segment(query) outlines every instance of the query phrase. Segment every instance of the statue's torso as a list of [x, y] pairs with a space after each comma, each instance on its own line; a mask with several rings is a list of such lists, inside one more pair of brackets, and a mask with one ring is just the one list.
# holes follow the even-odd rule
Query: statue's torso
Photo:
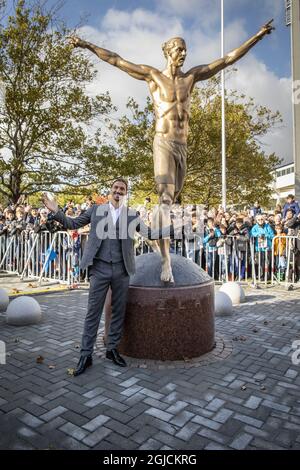
[[191, 94], [194, 82], [192, 75], [181, 75], [174, 78], [169, 78], [160, 71], [153, 76], [153, 80], [149, 81], [149, 87], [154, 104], [156, 119], [156, 133], [168, 139], [183, 143], [187, 141]]

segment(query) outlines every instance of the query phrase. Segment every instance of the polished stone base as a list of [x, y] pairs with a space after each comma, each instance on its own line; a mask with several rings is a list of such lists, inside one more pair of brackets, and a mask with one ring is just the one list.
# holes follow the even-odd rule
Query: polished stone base
[[119, 351], [127, 356], [142, 359], [167, 360], [182, 360], [197, 357], [212, 350], [215, 343], [214, 314], [214, 284], [212, 279], [193, 262], [177, 255], [172, 255], [172, 266], [175, 284], [166, 286], [162, 285], [160, 279], [161, 259], [159, 255], [153, 254], [139, 255], [136, 260], [137, 268], [136, 275], [131, 278], [122, 342], [119, 346]]

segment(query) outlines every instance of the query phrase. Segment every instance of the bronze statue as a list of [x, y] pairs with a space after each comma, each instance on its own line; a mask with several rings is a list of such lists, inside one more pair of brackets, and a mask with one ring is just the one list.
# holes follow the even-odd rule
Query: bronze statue
[[[212, 77], [223, 69], [233, 64], [242, 57], [260, 40], [267, 34], [271, 33], [274, 28], [271, 20], [262, 27], [260, 31], [240, 46], [229, 53], [224, 57], [206, 65], [201, 65], [194, 67], [185, 73], [181, 70], [187, 54], [186, 44], [183, 38], [177, 37], [168, 40], [162, 47], [167, 63], [166, 69], [161, 71], [151, 66], [134, 64], [122, 58], [117, 54], [76, 37], [71, 37], [70, 41], [73, 46], [89, 50], [106, 62], [117, 67], [136, 79], [147, 81], [153, 101], [156, 119], [156, 132], [153, 147], [154, 171], [155, 179], [160, 200], [160, 212], [153, 221], [156, 226], [159, 222], [165, 225], [169, 225], [169, 208], [179, 195], [183, 187], [186, 170], [187, 142], [190, 107], [190, 101], [193, 88], [197, 82]], [[161, 280], [165, 282], [173, 282], [173, 278], [170, 259], [169, 246], [169, 240], [165, 239], [159, 241], [162, 258], [162, 267]]]

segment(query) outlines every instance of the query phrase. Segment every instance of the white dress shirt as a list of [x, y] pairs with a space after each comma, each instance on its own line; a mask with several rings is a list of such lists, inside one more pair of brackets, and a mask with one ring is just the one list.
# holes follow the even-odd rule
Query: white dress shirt
[[110, 201], [109, 204], [110, 210], [112, 217], [114, 226], [115, 225], [120, 215], [121, 209], [122, 209], [122, 205], [117, 208], [116, 209]]

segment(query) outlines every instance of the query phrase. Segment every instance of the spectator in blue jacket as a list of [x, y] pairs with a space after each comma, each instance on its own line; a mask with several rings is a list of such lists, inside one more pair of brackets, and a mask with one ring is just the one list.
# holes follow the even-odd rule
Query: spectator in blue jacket
[[298, 201], [295, 201], [295, 199], [293, 195], [291, 194], [289, 194], [286, 199], [287, 202], [286, 203], [284, 206], [283, 211], [283, 218], [286, 219], [286, 214], [288, 209], [292, 209], [296, 217], [299, 215], [300, 211], [300, 207]]
[[256, 223], [251, 230], [251, 237], [255, 237], [255, 251], [261, 251], [265, 252], [267, 250], [272, 248], [272, 240], [274, 236], [274, 232], [270, 225], [265, 222], [264, 216], [259, 214], [256, 218]]
[[272, 244], [272, 240], [274, 237], [274, 232], [270, 225], [266, 223], [263, 215], [259, 214], [256, 218], [256, 223], [251, 230], [250, 235], [254, 238], [255, 254], [255, 261], [256, 267], [258, 271], [258, 278], [263, 279], [265, 275], [270, 279], [271, 256]]

